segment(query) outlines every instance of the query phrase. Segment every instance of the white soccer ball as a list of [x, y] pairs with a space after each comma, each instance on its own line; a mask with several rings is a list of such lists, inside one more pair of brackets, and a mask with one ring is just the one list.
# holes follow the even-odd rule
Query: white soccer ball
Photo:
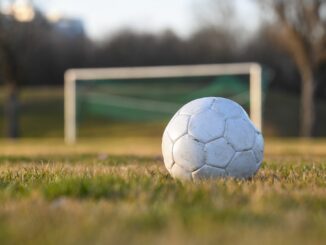
[[195, 180], [225, 177], [244, 178], [252, 177], [258, 170], [263, 160], [264, 144], [263, 136], [252, 123], [244, 109], [237, 103], [228, 99], [217, 97], [207, 97], [192, 101], [185, 105], [176, 113], [168, 124], [164, 132], [162, 142], [162, 149], [165, 166], [173, 178], [184, 180]]

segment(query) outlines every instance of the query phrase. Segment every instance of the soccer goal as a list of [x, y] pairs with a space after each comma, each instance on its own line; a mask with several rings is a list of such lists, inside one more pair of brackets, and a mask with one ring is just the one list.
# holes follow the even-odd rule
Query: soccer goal
[[[262, 129], [262, 67], [256, 63], [233, 63], [231, 64], [191, 65], [173, 66], [137, 67], [109, 68], [94, 68], [72, 69], [67, 70], [64, 77], [64, 130], [65, 142], [69, 144], [75, 143], [77, 138], [77, 119], [79, 113], [88, 110], [100, 114], [104, 114], [108, 117], [123, 118], [130, 120], [151, 120], [173, 115], [181, 105], [195, 98], [210, 96], [221, 96], [228, 97], [242, 104], [246, 103], [246, 95], [250, 117], [258, 129]], [[246, 76], [247, 83], [239, 83], [237, 76]], [[231, 87], [231, 91], [240, 90], [234, 95], [227, 95]], [[248, 89], [241, 89], [240, 84], [247, 84]]]

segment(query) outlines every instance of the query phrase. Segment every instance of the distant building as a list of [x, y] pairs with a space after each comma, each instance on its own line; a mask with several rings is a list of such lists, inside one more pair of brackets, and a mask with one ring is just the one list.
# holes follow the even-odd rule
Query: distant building
[[47, 20], [52, 23], [52, 24], [57, 30], [58, 31], [67, 36], [76, 37], [85, 35], [84, 25], [82, 20], [74, 18], [71, 18], [63, 16], [59, 13], [53, 12], [55, 13], [48, 13], [46, 16]]
[[[45, 14], [46, 19], [53, 25], [56, 30], [65, 35], [69, 37], [80, 37], [85, 36], [85, 31], [83, 21], [79, 19], [66, 17], [58, 13]], [[1, 13], [20, 22], [29, 22], [33, 21], [38, 14], [43, 14], [35, 8], [31, 0], [13, 0], [10, 4], [6, 5], [2, 10], [1, 8]]]
[[3, 10], [2, 8], [2, 13], [9, 16], [13, 17], [16, 20], [20, 22], [29, 22], [34, 20], [36, 12], [33, 5], [30, 0], [17, 0], [15, 1], [9, 5], [7, 5]]
[[52, 23], [55, 29], [65, 35], [71, 37], [80, 37], [85, 36], [84, 24], [83, 23], [80, 19], [69, 18], [65, 17], [61, 17], [54, 21], [52, 20], [54, 19], [49, 19]]

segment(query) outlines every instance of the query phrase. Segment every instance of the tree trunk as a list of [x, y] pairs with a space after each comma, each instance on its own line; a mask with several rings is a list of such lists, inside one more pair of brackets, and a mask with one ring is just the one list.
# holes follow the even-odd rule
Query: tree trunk
[[18, 91], [17, 84], [13, 82], [9, 82], [11, 83], [7, 83], [7, 97], [5, 103], [4, 113], [5, 125], [5, 133], [7, 137], [12, 138], [18, 138], [19, 136], [19, 106]]
[[302, 137], [306, 137], [309, 138], [313, 136], [315, 127], [315, 119], [316, 115], [315, 110], [315, 102], [314, 98], [315, 88], [315, 84], [313, 72], [311, 69], [306, 69], [306, 71], [302, 72], [301, 95], [301, 125], [300, 132]]

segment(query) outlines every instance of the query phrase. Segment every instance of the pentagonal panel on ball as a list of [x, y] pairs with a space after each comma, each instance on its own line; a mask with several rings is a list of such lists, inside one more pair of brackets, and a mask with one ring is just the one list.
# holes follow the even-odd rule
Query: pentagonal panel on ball
[[239, 119], [231, 119], [227, 120], [226, 125], [225, 137], [229, 143], [231, 143], [234, 148], [238, 151], [250, 150], [253, 146], [255, 139], [255, 131], [248, 121], [248, 119], [241, 118]]
[[246, 151], [242, 152], [238, 152], [231, 161], [229, 165], [225, 168], [229, 176], [237, 178], [248, 178], [253, 176], [257, 170], [255, 157], [252, 151]]
[[200, 141], [205, 143], [217, 138], [223, 136], [225, 125], [225, 119], [215, 112], [215, 111], [208, 109], [204, 111], [199, 113], [192, 116], [189, 123], [188, 132], [189, 134]]
[[180, 114], [191, 115], [193, 115], [199, 112], [209, 108], [212, 104], [214, 102], [214, 98], [212, 97], [205, 97], [207, 98], [202, 98], [194, 100], [188, 103], [182, 107], [179, 111]]
[[194, 138], [188, 135], [184, 135], [174, 143], [173, 152], [173, 157], [175, 161], [175, 163], [179, 165], [183, 168], [191, 172], [203, 166], [204, 162], [204, 144], [195, 140]]
[[232, 148], [224, 138], [220, 138], [220, 139], [215, 140], [205, 145], [205, 152], [206, 164], [221, 168], [225, 168], [231, 160], [235, 153], [234, 149]]
[[254, 154], [256, 158], [256, 163], [260, 165], [263, 159], [264, 149], [264, 140], [261, 134], [260, 133], [256, 133], [256, 138], [255, 143], [253, 149]]
[[189, 116], [185, 115], [178, 115], [172, 119], [168, 125], [167, 128], [168, 133], [172, 141], [175, 142], [178, 138], [187, 133], [188, 129]]
[[214, 102], [211, 108], [215, 111], [223, 115], [227, 118], [238, 118], [242, 117], [243, 114], [242, 107], [238, 104], [231, 100], [223, 98], [217, 98]]
[[162, 148], [163, 158], [165, 165], [167, 169], [171, 169], [172, 166], [174, 162], [173, 157], [173, 143], [168, 134], [166, 130], [163, 135], [162, 142]]
[[188, 171], [179, 166], [180, 165], [174, 164], [170, 172], [173, 178], [179, 179], [182, 180], [192, 180], [192, 176], [191, 172]]
[[215, 179], [214, 178], [224, 177], [226, 174], [225, 170], [224, 169], [220, 169], [215, 167], [207, 166], [209, 165], [204, 165], [204, 166], [196, 171], [195, 170], [192, 174], [194, 180]]

